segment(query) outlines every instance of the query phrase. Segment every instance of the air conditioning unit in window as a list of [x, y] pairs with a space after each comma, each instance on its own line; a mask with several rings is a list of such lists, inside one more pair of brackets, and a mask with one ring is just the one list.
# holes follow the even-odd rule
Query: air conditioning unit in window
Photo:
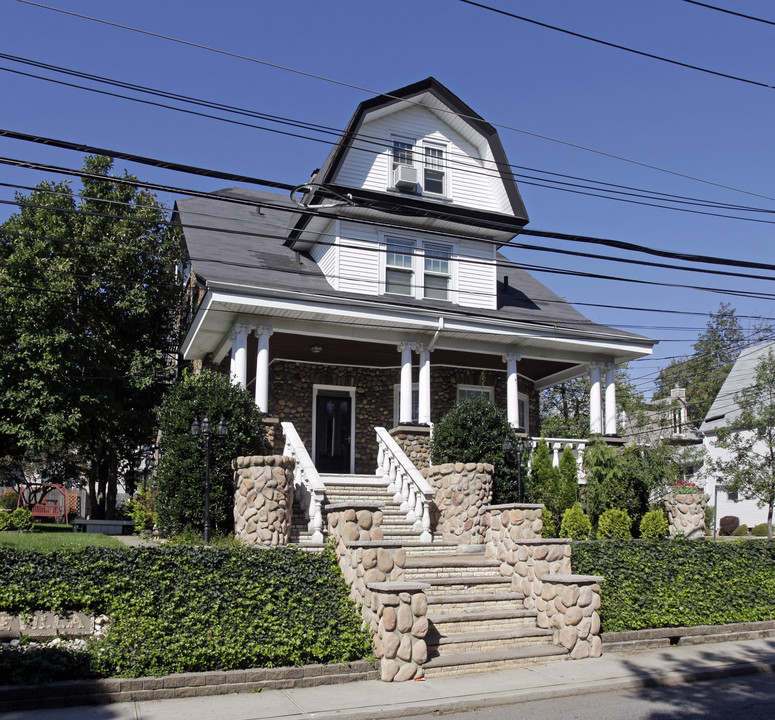
[[394, 186], [399, 189], [412, 190], [415, 188], [419, 180], [417, 168], [411, 165], [400, 164], [395, 167], [393, 173]]

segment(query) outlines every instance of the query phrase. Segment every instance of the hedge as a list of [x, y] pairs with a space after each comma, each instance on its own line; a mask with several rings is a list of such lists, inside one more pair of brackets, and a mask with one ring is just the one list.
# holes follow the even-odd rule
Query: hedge
[[621, 631], [661, 627], [707, 625], [775, 619], [775, 542], [766, 541], [726, 543], [716, 543], [675, 539], [643, 539], [626, 541], [578, 542], [573, 543], [573, 572], [605, 576], [601, 589], [601, 619], [603, 631]]
[[89, 548], [80, 551], [47, 553], [0, 550], [0, 612], [25, 613], [40, 610], [59, 612], [76, 611], [107, 614], [112, 620], [108, 637], [89, 643], [90, 676], [134, 677], [184, 672], [345, 662], [363, 658], [371, 653], [371, 642], [352, 603], [332, 551], [316, 554], [289, 548], [259, 550], [199, 547], [117, 549]]

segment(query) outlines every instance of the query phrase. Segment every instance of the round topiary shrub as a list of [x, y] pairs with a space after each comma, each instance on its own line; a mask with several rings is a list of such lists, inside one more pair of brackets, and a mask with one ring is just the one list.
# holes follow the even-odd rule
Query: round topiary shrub
[[18, 508], [11, 513], [10, 518], [10, 527], [15, 530], [22, 531], [31, 531], [34, 527], [34, 519], [31, 511], [25, 508]]
[[719, 534], [722, 536], [731, 536], [740, 524], [738, 516], [723, 516], [719, 522]]
[[732, 534], [734, 536], [748, 536], [749, 532], [748, 526], [746, 524], [742, 524], [735, 529]]
[[642, 519], [639, 528], [641, 538], [663, 538], [667, 535], [669, 527], [668, 521], [662, 509], [655, 509], [645, 514]]
[[584, 540], [589, 538], [592, 530], [591, 522], [579, 503], [575, 503], [571, 508], [567, 509], [563, 515], [560, 530], [560, 536], [564, 538], [569, 538], [575, 540]]
[[632, 538], [631, 530], [632, 522], [627, 512], [624, 510], [612, 508], [607, 510], [601, 514], [598, 523], [598, 530], [597, 535], [598, 539], [617, 539], [624, 540]]
[[751, 535], [758, 537], [767, 537], [768, 534], [767, 529], [767, 522], [758, 524], [751, 529]]

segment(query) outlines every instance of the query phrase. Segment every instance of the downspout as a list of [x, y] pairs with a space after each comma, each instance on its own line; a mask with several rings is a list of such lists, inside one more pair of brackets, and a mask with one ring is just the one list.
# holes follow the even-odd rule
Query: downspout
[[428, 345], [428, 350], [429, 352], [433, 350], [440, 334], [444, 328], [444, 318], [439, 316], [438, 322], [438, 326], [432, 339]]

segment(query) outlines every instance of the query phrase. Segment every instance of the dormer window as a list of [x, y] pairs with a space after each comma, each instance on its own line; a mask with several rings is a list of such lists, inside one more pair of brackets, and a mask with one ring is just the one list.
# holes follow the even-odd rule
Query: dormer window
[[394, 137], [392, 150], [393, 158], [393, 170], [400, 165], [414, 166], [413, 154], [414, 140], [402, 137]]
[[424, 165], [423, 192], [444, 195], [445, 191], [445, 149], [443, 145], [433, 144], [425, 144], [424, 149]]

